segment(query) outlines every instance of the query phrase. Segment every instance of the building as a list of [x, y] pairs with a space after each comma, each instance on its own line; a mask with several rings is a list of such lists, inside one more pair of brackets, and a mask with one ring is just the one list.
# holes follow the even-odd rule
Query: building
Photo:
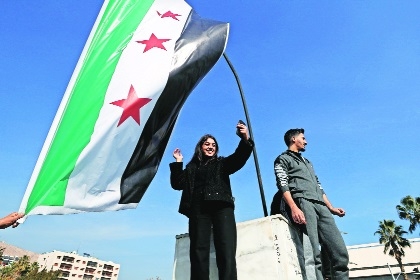
[[38, 259], [39, 254], [23, 249], [13, 245], [8, 244], [1, 240], [0, 244], [0, 248], [4, 249], [2, 257], [2, 261], [0, 265], [3, 266], [8, 265], [18, 260], [25, 255], [28, 256], [31, 262], [36, 262]]
[[[400, 269], [397, 262], [394, 257], [384, 254], [384, 245], [377, 243], [373, 243], [369, 244], [366, 244], [350, 246], [347, 247], [349, 252], [350, 262], [349, 266], [350, 270], [350, 279], [364, 280], [366, 279], [373, 280], [391, 280], [395, 279], [402, 280], [404, 276], [400, 275]], [[409, 239], [412, 248], [404, 248], [405, 255], [402, 259], [402, 261], [409, 279], [420, 279], [420, 275], [419, 271], [420, 267], [420, 238]]]
[[53, 252], [46, 253], [39, 255], [38, 262], [40, 269], [53, 270], [59, 270], [61, 273], [59, 280], [63, 280], [117, 280], [119, 275], [120, 265], [109, 261], [103, 261], [93, 257], [88, 254], [79, 255], [75, 252], [68, 253], [54, 250]]
[[31, 262], [38, 262], [40, 270], [45, 269], [48, 271], [52, 269], [54, 271], [59, 270], [61, 273], [60, 280], [111, 280], [117, 280], [119, 275], [120, 265], [109, 261], [103, 261], [91, 256], [88, 254], [84, 254], [81, 256], [74, 252], [68, 253], [57, 251], [41, 254], [35, 253], [1, 241], [0, 244], [0, 248], [4, 248], [2, 259], [0, 266], [5, 266], [11, 264], [26, 255]]

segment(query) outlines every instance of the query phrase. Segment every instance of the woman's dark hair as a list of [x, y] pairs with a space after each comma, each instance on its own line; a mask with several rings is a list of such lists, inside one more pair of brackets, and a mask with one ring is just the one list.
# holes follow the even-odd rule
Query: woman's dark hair
[[290, 129], [285, 133], [284, 138], [285, 143], [288, 148], [290, 144], [293, 137], [299, 135], [300, 133], [304, 134], [304, 129], [302, 128], [297, 128], [295, 129]]
[[196, 145], [194, 152], [194, 154], [190, 162], [200, 163], [203, 161], [203, 157], [202, 146], [209, 138], [213, 139], [216, 145], [216, 150], [214, 155], [213, 158], [217, 157], [217, 154], [219, 150], [219, 147], [217, 141], [215, 137], [209, 134], [205, 134], [207, 135], [202, 136]]

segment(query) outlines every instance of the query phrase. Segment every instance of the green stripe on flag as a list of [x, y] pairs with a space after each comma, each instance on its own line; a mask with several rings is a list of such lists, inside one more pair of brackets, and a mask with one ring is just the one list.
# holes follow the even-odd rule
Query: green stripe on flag
[[79, 156], [82, 151], [89, 142], [101, 108], [104, 102], [105, 94], [122, 52], [140, 23], [155, 0], [134, 0], [128, 1], [110, 0], [100, 21], [84, 58], [80, 71], [76, 78], [64, 111], [43, 162], [29, 198], [25, 213], [27, 213], [38, 206], [60, 206], [64, 204], [66, 189], [69, 177], [73, 170]]

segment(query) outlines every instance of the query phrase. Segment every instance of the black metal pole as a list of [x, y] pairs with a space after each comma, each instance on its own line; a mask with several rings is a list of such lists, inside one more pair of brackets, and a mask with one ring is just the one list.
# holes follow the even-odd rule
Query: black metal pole
[[[240, 81], [238, 76], [232, 64], [228, 58], [226, 53], [223, 54], [223, 55], [235, 77], [240, 93], [244, 109], [250, 135], [251, 138], [254, 139], [250, 120], [247, 108], [245, 99]], [[259, 186], [262, 202], [264, 214], [265, 217], [269, 216], [268, 215], [265, 198], [264, 193], [261, 176], [259, 166], [256, 149], [255, 145], [254, 144], [253, 151], [253, 155], [256, 169]]]

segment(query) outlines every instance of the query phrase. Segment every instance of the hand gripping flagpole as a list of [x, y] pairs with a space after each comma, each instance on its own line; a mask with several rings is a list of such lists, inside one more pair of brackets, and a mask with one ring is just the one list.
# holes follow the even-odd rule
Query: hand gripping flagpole
[[[237, 83], [241, 97], [244, 109], [250, 135], [251, 138], [254, 139], [252, 131], [251, 124], [247, 108], [245, 99], [240, 81], [238, 76], [235, 70], [226, 53], [223, 53], [223, 55], [230, 68], [233, 73]], [[261, 176], [259, 166], [256, 149], [255, 145], [254, 144], [253, 151], [253, 155], [258, 179], [261, 198], [263, 207], [264, 215], [266, 218], [268, 215], [265, 198], [264, 193]]]

